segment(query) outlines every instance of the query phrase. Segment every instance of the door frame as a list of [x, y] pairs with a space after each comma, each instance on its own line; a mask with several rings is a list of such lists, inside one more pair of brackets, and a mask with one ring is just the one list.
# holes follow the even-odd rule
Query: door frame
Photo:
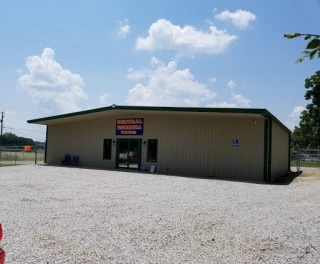
[[[141, 167], [142, 155], [142, 139], [140, 138], [117, 138], [116, 143], [116, 160], [115, 158], [116, 163], [115, 166], [118, 170], [120, 168], [122, 169], [137, 170]], [[138, 163], [138, 168], [123, 167], [119, 167], [119, 163], [120, 159], [119, 160], [120, 146], [120, 141], [128, 141], [128, 145], [130, 141], [138, 141], [138, 153], [140, 153]]]

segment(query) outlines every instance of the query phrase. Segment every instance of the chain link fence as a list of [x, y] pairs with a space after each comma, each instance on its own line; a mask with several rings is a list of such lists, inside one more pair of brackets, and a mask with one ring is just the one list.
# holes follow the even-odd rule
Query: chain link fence
[[304, 146], [296, 145], [294, 149], [291, 152], [291, 167], [296, 169], [297, 171], [301, 169], [301, 168], [308, 169], [306, 168], [315, 169], [320, 169], [320, 146]]
[[3, 146], [1, 147], [0, 148], [0, 164], [16, 165], [29, 164], [39, 164], [44, 163], [45, 155], [45, 153], [44, 149], [38, 148], [36, 147], [38, 146], [31, 146], [30, 150], [26, 151], [24, 146]]

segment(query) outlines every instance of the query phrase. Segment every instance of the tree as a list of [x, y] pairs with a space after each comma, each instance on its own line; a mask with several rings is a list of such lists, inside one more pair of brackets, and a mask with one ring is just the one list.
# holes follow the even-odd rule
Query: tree
[[300, 120], [299, 127], [297, 126], [296, 125], [292, 134], [292, 145], [296, 147], [297, 144], [306, 146], [307, 145], [314, 145], [314, 133], [315, 135], [314, 126], [315, 128], [314, 123], [311, 119], [307, 110], [304, 110], [301, 115], [300, 117], [301, 121]]
[[[16, 145], [18, 146], [29, 145], [33, 145], [36, 143], [30, 138], [19, 137], [12, 133], [4, 133], [2, 136], [2, 145], [5, 146], [11, 145], [12, 146]], [[0, 137], [0, 143], [1, 141], [1, 135]]]
[[284, 34], [284, 37], [290, 39], [291, 39], [304, 36], [305, 38], [305, 40], [307, 40], [311, 39], [307, 45], [306, 48], [306, 50], [302, 52], [303, 56], [298, 59], [297, 62], [302, 62], [305, 58], [309, 57], [311, 61], [313, 59], [315, 55], [318, 55], [318, 58], [320, 58], [320, 35], [311, 34], [307, 34], [295, 33], [293, 34]]
[[294, 144], [307, 145], [311, 144], [312, 145], [320, 145], [320, 71], [317, 71], [315, 74], [305, 80], [305, 87], [307, 90], [305, 94], [305, 100], [311, 100], [311, 103], [306, 106], [306, 110], [303, 111], [300, 120], [299, 127], [295, 127], [294, 131], [292, 135], [292, 140]]

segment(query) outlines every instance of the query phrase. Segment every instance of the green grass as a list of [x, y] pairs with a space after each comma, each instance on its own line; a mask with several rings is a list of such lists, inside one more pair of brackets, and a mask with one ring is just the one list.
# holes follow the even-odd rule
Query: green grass
[[0, 167], [4, 167], [13, 166], [17, 166], [20, 164], [0, 164]]
[[[300, 167], [313, 167], [318, 168], [318, 167], [320, 164], [318, 162], [314, 161], [300, 161]], [[291, 161], [291, 165], [292, 167], [296, 167], [297, 165], [296, 161]]]
[[[1, 160], [4, 161], [34, 161], [35, 159], [35, 153], [33, 152], [23, 152], [25, 151], [17, 152], [11, 152], [5, 151], [1, 153]], [[37, 160], [39, 161], [43, 161], [44, 159], [44, 152], [38, 152], [37, 155]]]

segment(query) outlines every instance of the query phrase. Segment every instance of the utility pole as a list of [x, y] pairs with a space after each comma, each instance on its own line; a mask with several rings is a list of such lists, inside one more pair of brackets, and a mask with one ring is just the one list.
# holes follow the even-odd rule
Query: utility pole
[[2, 140], [3, 132], [3, 126], [4, 116], [4, 112], [2, 112], [1, 117], [0, 124], [1, 122], [1, 132], [0, 136], [1, 134], [0, 141], [0, 161], [1, 163], [1, 158], [2, 146], [3, 138]]
[[0, 120], [1, 124], [1, 137], [3, 134], [3, 122], [4, 116], [4, 112], [2, 112], [1, 117], [1, 122]]

